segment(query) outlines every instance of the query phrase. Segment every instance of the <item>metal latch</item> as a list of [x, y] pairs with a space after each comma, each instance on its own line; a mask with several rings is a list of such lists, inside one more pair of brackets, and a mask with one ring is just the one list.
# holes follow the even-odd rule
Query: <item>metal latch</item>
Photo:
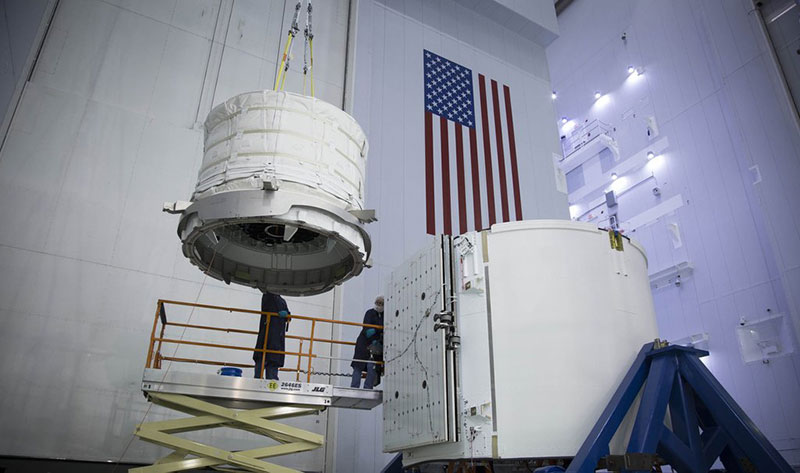
[[435, 332], [441, 329], [446, 330], [446, 339], [447, 349], [452, 350], [456, 349], [460, 347], [460, 336], [455, 334], [454, 317], [452, 312], [447, 311], [434, 314], [434, 330]]
[[352, 209], [347, 211], [356, 218], [363, 223], [371, 223], [377, 221], [376, 212], [374, 209]]
[[179, 214], [185, 211], [191, 204], [191, 202], [183, 201], [178, 201], [174, 202], [164, 202], [162, 209], [162, 211], [172, 214]]
[[447, 349], [454, 350], [459, 348], [461, 343], [460, 340], [460, 336], [456, 335], [452, 335], [448, 337], [447, 342]]
[[611, 248], [620, 251], [624, 251], [623, 238], [622, 234], [618, 230], [609, 229], [608, 231]]
[[453, 328], [453, 322], [454, 320], [452, 312], [439, 312], [434, 315], [434, 331], [438, 331], [440, 329], [449, 329]]
[[660, 338], [656, 338], [655, 340], [654, 338], [653, 348], [654, 350], [659, 349], [665, 348], [669, 346], [669, 342], [666, 340], [661, 340]]

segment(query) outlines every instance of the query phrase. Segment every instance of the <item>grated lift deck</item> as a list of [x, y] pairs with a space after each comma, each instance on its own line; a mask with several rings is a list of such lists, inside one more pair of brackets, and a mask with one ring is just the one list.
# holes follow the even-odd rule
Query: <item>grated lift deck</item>
[[165, 372], [161, 369], [145, 369], [142, 382], [142, 389], [147, 397], [152, 392], [185, 395], [204, 400], [225, 407], [235, 409], [251, 409], [285, 404], [369, 410], [382, 403], [382, 391], [333, 386], [329, 384], [309, 383], [297, 381], [280, 381], [240, 377], [224, 376], [213, 374], [172, 371]]

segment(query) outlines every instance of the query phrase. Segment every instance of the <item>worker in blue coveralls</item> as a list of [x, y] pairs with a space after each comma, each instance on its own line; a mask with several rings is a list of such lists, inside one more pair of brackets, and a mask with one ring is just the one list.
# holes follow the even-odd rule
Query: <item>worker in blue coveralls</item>
[[[370, 327], [363, 327], [356, 341], [354, 355], [354, 359], [351, 365], [353, 369], [351, 387], [359, 389], [363, 370], [367, 372], [364, 388], [371, 389], [375, 386], [378, 375], [378, 368], [376, 363], [363, 361], [364, 360], [380, 361], [382, 356], [383, 330]], [[377, 296], [374, 302], [374, 307], [368, 310], [365, 314], [363, 322], [365, 324], [383, 326], [384, 302], [384, 296]]]
[[[260, 349], [264, 348], [268, 350], [285, 351], [285, 335], [288, 328], [288, 318], [290, 314], [286, 301], [279, 295], [265, 291], [262, 296], [261, 311], [275, 313], [269, 317], [269, 327], [267, 331], [267, 315], [261, 315], [257, 340], [255, 348]], [[267, 379], [278, 380], [279, 368], [284, 365], [285, 354], [280, 353], [266, 353], [264, 365]], [[253, 357], [255, 364], [255, 378], [261, 378], [262, 360], [263, 352], [254, 352]], [[263, 345], [266, 334], [266, 347]]]

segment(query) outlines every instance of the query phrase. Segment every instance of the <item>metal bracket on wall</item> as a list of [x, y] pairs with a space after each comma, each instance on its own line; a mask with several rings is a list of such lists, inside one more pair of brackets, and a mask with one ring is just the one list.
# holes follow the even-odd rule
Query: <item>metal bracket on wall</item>
[[654, 272], [649, 275], [650, 285], [653, 290], [669, 286], [680, 287], [683, 279], [685, 279], [692, 275], [694, 268], [692, 263], [687, 261], [682, 261], [678, 263]]

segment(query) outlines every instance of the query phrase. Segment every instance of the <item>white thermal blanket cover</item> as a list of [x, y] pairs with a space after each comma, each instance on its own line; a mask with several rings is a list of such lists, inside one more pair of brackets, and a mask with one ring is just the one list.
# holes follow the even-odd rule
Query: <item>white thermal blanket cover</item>
[[341, 110], [321, 100], [288, 92], [260, 91], [237, 95], [214, 108], [206, 118], [204, 155], [193, 200], [221, 192], [250, 189], [259, 182], [279, 180], [282, 184], [288, 183], [306, 186], [307, 190], [346, 209], [363, 209], [363, 186], [368, 145], [364, 132], [353, 118]]

